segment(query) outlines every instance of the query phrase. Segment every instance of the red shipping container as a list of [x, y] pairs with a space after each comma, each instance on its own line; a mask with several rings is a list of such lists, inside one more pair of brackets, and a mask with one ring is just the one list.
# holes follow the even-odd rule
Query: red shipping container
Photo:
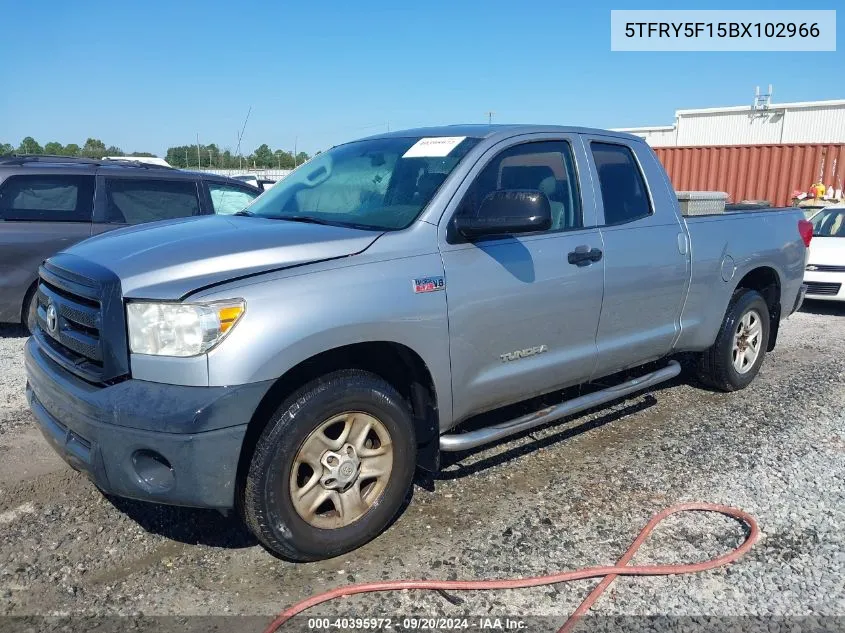
[[794, 190], [806, 191], [819, 179], [827, 186], [842, 189], [845, 170], [845, 144], [771, 144], [759, 145], [686, 147], [658, 147], [654, 149], [669, 175], [675, 189], [685, 191], [723, 191], [728, 193], [730, 201], [751, 200], [767, 200], [776, 206], [790, 206]]

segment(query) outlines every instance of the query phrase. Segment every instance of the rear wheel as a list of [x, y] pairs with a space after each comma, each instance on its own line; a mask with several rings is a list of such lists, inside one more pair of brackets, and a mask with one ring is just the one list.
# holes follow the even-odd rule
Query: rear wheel
[[700, 362], [699, 374], [702, 381], [707, 385], [723, 391], [733, 391], [745, 388], [756, 377], [765, 356], [768, 345], [770, 330], [770, 318], [768, 306], [763, 298], [757, 291], [746, 289], [738, 289], [735, 293], [726, 314], [714, 345], [703, 353]]
[[301, 562], [333, 557], [357, 548], [378, 535], [399, 512], [410, 488], [416, 463], [416, 445], [410, 407], [389, 383], [369, 372], [350, 370], [336, 372], [308, 384], [297, 392], [276, 411], [259, 439], [247, 473], [241, 505], [245, 522], [266, 549], [280, 557]]

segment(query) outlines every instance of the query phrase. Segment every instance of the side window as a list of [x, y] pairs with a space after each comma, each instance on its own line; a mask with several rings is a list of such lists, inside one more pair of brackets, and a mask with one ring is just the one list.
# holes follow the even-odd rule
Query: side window
[[463, 199], [457, 213], [461, 216], [475, 216], [483, 199], [493, 191], [507, 189], [518, 189], [539, 190], [547, 196], [550, 202], [552, 217], [551, 231], [578, 229], [583, 227], [581, 201], [571, 146], [567, 141], [545, 141], [522, 144], [506, 149], [493, 159], [478, 175]]
[[238, 212], [242, 210], [254, 199], [260, 194], [255, 192], [235, 186], [209, 182], [208, 186], [214, 212], [221, 215], [230, 215]]
[[124, 178], [106, 178], [106, 222], [117, 223], [138, 224], [160, 220], [188, 217], [200, 214], [196, 183], [191, 180], [134, 179]]
[[619, 225], [649, 216], [652, 212], [651, 206], [642, 174], [630, 148], [623, 145], [597, 142], [591, 142], [591, 148], [599, 178], [605, 217], [605, 225]]
[[94, 176], [38, 175], [18, 175], [9, 177], [0, 188], [0, 218], [7, 220], [67, 222], [92, 222]]

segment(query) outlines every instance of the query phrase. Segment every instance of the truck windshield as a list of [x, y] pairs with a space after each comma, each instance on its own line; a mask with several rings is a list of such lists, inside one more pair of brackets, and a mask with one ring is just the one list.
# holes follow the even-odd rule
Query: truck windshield
[[814, 227], [813, 235], [817, 237], [845, 237], [845, 208], [829, 208], [821, 211], [812, 217], [811, 221]]
[[277, 219], [341, 225], [374, 230], [396, 230], [406, 228], [415, 220], [449, 174], [479, 139], [467, 137], [393, 137], [359, 141], [341, 145], [315, 156], [255, 200], [242, 214]]

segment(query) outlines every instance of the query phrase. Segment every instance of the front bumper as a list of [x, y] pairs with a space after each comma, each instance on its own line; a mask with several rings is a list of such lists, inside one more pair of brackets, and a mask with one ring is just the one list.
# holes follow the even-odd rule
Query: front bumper
[[33, 336], [26, 343], [27, 399], [45, 438], [72, 467], [87, 474], [102, 491], [119, 496], [176, 505], [228, 509], [233, 507], [238, 461], [248, 422], [271, 385], [271, 381], [231, 387], [189, 387], [129, 379], [110, 386], [93, 385], [68, 372], [45, 355]]
[[841, 272], [806, 271], [804, 277], [804, 282], [808, 287], [806, 298], [814, 300], [845, 301], [845, 273]]

